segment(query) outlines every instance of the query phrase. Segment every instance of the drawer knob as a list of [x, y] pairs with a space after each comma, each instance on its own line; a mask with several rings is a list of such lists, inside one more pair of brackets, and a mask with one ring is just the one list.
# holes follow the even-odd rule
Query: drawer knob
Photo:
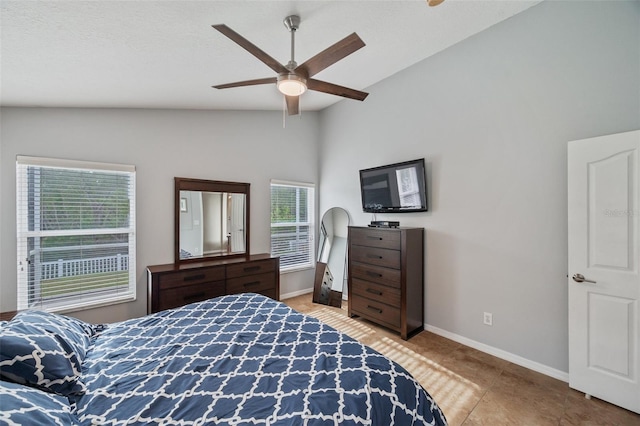
[[381, 237], [367, 236], [367, 239], [370, 239], [382, 241], [384, 239]]
[[367, 305], [367, 308], [370, 310], [377, 312], [379, 314], [381, 314], [383, 312], [382, 309], [381, 309]]
[[366, 271], [367, 275], [374, 277], [381, 278], [383, 276], [382, 274], [370, 271]]
[[367, 288], [366, 292], [370, 293], [380, 296], [383, 294], [381, 291], [376, 290], [369, 288]]
[[193, 281], [202, 279], [206, 278], [204, 274], [199, 274], [197, 275], [186, 276], [182, 279], [185, 281]]
[[367, 258], [376, 259], [383, 259], [383, 256], [369, 254], [368, 253]]

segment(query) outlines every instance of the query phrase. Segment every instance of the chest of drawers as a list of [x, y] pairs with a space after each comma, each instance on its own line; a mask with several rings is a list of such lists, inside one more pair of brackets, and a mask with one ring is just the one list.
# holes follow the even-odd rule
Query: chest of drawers
[[148, 287], [148, 303], [147, 312], [152, 313], [219, 296], [247, 292], [259, 293], [277, 300], [279, 299], [279, 258], [274, 258], [267, 254], [258, 254], [239, 259], [214, 260], [185, 264], [173, 264], [155, 265], [147, 267]]
[[359, 316], [398, 332], [405, 341], [412, 335], [423, 330], [424, 318], [424, 228], [387, 228], [349, 227], [348, 236], [348, 312], [350, 317]]

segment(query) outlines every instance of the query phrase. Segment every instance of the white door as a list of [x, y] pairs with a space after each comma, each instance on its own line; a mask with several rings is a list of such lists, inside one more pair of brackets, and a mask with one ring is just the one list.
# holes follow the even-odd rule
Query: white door
[[639, 356], [640, 324], [639, 305], [640, 285], [639, 265], [640, 247], [640, 184], [639, 180], [640, 152], [640, 131], [625, 133], [571, 142], [568, 145], [568, 204], [569, 368], [569, 384], [572, 388], [636, 412], [640, 412]]

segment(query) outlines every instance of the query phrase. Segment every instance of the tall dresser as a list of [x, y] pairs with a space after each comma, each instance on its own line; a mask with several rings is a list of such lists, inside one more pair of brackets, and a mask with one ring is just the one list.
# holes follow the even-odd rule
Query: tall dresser
[[379, 228], [350, 226], [348, 233], [348, 313], [350, 317], [359, 316], [398, 332], [404, 340], [423, 330], [424, 325], [424, 228]]
[[268, 254], [256, 254], [241, 258], [210, 260], [194, 263], [153, 265], [147, 267], [148, 281], [148, 314], [223, 295], [250, 292], [259, 293], [277, 300], [279, 299], [279, 257], [272, 257]]

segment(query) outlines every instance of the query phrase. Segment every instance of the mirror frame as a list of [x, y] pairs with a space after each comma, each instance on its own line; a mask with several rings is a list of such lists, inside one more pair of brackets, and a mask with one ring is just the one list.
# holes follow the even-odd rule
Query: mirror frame
[[[221, 258], [225, 259], [243, 257], [248, 257], [250, 253], [250, 183], [245, 183], [220, 181], [175, 177], [174, 182], [175, 186], [174, 197], [174, 260], [176, 264], [182, 263], [199, 262]], [[236, 254], [217, 254], [185, 259], [180, 259], [180, 191], [193, 191], [229, 193], [236, 193], [245, 194], [245, 252]]]
[[[322, 261], [322, 247], [318, 247], [313, 295], [312, 302], [337, 307], [342, 307], [342, 297], [345, 292], [346, 280], [348, 273], [348, 243], [345, 247], [344, 257], [342, 266], [344, 274], [342, 278], [341, 291], [334, 290], [332, 286], [328, 288], [328, 294], [323, 298], [323, 289], [326, 285], [327, 275], [331, 276], [331, 282], [333, 282], [333, 276], [329, 268], [327, 257], [326, 263]], [[331, 211], [333, 221], [333, 216], [339, 209], [343, 212], [346, 218], [347, 233], [351, 222], [351, 218], [348, 211], [342, 207], [335, 206], [326, 210], [322, 216], [318, 230], [318, 234], [322, 234], [322, 228], [325, 224], [325, 219]], [[316, 240], [320, 241], [319, 236]], [[331, 226], [335, 226], [333, 222]]]

